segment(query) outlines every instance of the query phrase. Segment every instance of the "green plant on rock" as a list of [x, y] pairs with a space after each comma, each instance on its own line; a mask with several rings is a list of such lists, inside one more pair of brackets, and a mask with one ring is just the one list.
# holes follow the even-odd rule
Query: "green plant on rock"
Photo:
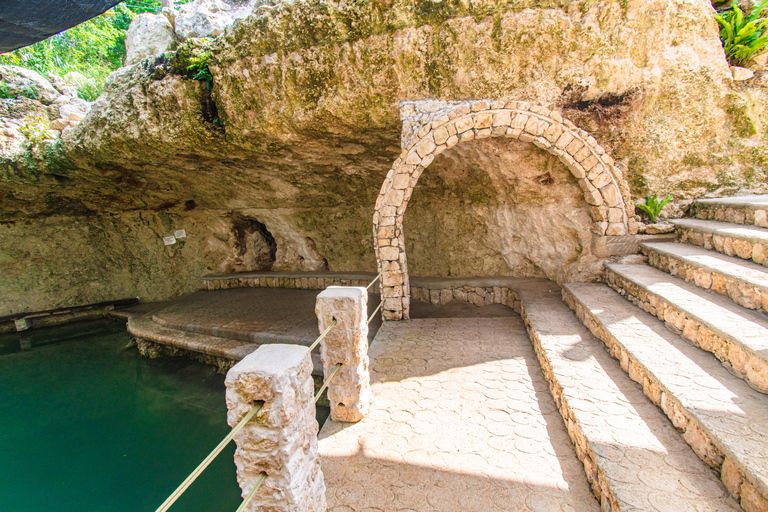
[[742, 66], [746, 64], [759, 54], [764, 52], [768, 46], [768, 18], [761, 16], [763, 10], [768, 4], [768, 0], [763, 0], [753, 8], [747, 17], [739, 7], [737, 1], [732, 0], [731, 8], [713, 15], [720, 26], [720, 36], [729, 64], [736, 66]]
[[27, 138], [31, 146], [37, 145], [45, 140], [53, 138], [52, 134], [48, 129], [48, 123], [43, 117], [38, 117], [33, 120], [21, 125], [19, 129], [23, 135]]
[[647, 196], [645, 204], [638, 204], [636, 207], [647, 214], [651, 222], [655, 222], [662, 209], [668, 202], [672, 200], [673, 196], [670, 195], [659, 201], [656, 192], [651, 196]]
[[14, 87], [5, 82], [0, 82], [0, 98], [7, 99], [15, 99], [21, 97], [26, 97], [32, 99], [38, 99], [40, 90], [37, 86], [31, 84], [27, 84], [20, 87]]
[[213, 77], [209, 69], [209, 64], [212, 54], [208, 51], [202, 48], [195, 48], [192, 53], [189, 59], [190, 64], [186, 67], [188, 71], [192, 72], [192, 79], [203, 82], [208, 90], [212, 90]]

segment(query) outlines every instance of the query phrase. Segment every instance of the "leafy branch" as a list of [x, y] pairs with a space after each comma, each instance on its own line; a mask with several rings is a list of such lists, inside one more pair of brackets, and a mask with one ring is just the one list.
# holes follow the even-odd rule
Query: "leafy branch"
[[762, 11], [768, 4], [768, 0], [763, 0], [752, 9], [747, 17], [739, 7], [737, 1], [733, 0], [730, 8], [713, 16], [720, 26], [720, 36], [729, 64], [736, 66], [744, 66], [757, 55], [764, 52], [768, 46], [768, 30], [766, 30], [768, 19], [761, 16]]

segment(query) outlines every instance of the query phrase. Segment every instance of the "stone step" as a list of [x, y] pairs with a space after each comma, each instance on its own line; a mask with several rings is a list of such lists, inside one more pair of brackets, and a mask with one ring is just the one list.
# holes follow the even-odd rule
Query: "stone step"
[[617, 264], [606, 264], [605, 282], [644, 310], [664, 321], [667, 327], [694, 345], [713, 353], [729, 371], [746, 380], [753, 388], [768, 394], [768, 317], [761, 313], [742, 308], [726, 298], [704, 290], [647, 265]]
[[[138, 347], [143, 351], [153, 351], [151, 344], [156, 344], [166, 348], [156, 355], [180, 355], [187, 352], [201, 355], [209, 363], [214, 364], [223, 370], [226, 370], [258, 348], [261, 344], [171, 328], [158, 324], [150, 316], [136, 315], [128, 317], [127, 328], [129, 332], [148, 347]], [[323, 375], [319, 351], [312, 354], [314, 368], [313, 375]], [[145, 355], [154, 356], [149, 352]]]
[[742, 259], [751, 260], [758, 264], [768, 265], [768, 229], [752, 226], [741, 226], [734, 224], [709, 220], [687, 219], [670, 220], [676, 227], [677, 237], [680, 242], [701, 246], [731, 256], [737, 256]]
[[693, 202], [689, 212], [689, 216], [704, 220], [713, 220], [739, 224], [754, 225], [768, 228], [768, 195], [750, 195], [745, 196], [705, 199], [699, 199]]
[[562, 301], [560, 289], [553, 284], [544, 289], [521, 291], [523, 317], [544, 373], [596, 496], [601, 500], [602, 510], [675, 512], [688, 511], [739, 511], [739, 506], [730, 496], [716, 474], [701, 461], [664, 415], [643, 393], [642, 389], [625, 374], [599, 341], [587, 330]]
[[738, 304], [749, 309], [762, 309], [768, 311], [768, 270], [763, 266], [688, 244], [672, 243], [643, 243], [640, 248], [649, 258], [648, 263], [663, 271], [682, 278], [692, 284], [730, 298]]
[[580, 283], [564, 285], [563, 298], [592, 333], [602, 341], [632, 379], [642, 385], [646, 396], [663, 410], [701, 459], [719, 473], [725, 486], [747, 511], [768, 510], [768, 397], [748, 387], [743, 381], [732, 375], [709, 353], [690, 345], [679, 336], [671, 332], [656, 318], [638, 309], [605, 285]]

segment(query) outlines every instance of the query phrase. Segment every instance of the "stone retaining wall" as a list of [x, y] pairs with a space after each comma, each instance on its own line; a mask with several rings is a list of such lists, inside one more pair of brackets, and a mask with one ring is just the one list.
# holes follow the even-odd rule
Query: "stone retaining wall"
[[521, 303], [518, 294], [510, 288], [498, 286], [477, 287], [473, 286], [455, 286], [436, 289], [411, 286], [410, 290], [411, 298], [437, 305], [444, 305], [454, 300], [470, 303], [480, 307], [495, 304], [502, 304], [512, 309], [520, 315], [521, 309]]
[[[375, 276], [373, 273], [369, 279], [362, 279], [342, 278], [337, 276], [319, 277], [302, 277], [298, 276], [280, 277], [270, 277], [266, 276], [256, 277], [237, 277], [205, 278], [201, 279], [201, 290], [214, 290], [235, 288], [254, 287], [284, 288], [295, 289], [323, 290], [330, 286], [359, 286], [366, 287]], [[375, 293], [380, 293], [380, 281], [376, 281], [368, 292]]]

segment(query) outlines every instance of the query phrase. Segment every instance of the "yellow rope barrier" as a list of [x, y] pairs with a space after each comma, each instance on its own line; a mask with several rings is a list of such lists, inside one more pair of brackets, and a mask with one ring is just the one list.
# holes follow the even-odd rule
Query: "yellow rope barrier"
[[383, 269], [368, 285], [366, 288], [367, 291], [380, 277], [381, 277], [385, 270]]
[[374, 311], [368, 319], [367, 323], [370, 324], [371, 320], [372, 321], [376, 314], [378, 312], [382, 305], [381, 301]]
[[312, 344], [309, 348], [310, 352], [311, 352], [316, 348], [319, 343], [328, 333], [332, 327], [336, 325], [337, 321], [334, 319], [332, 322], [324, 331]]
[[339, 363], [334, 366], [335, 367], [331, 374], [328, 378], [323, 384], [317, 394], [315, 395], [314, 400], [315, 404], [317, 402], [321, 395], [335, 375], [343, 364]]
[[252, 497], [256, 494], [263, 483], [267, 477], [266, 473], [262, 472], [253, 488], [246, 497], [236, 511], [237, 512], [242, 512], [250, 501]]
[[263, 404], [256, 404], [218, 445], [182, 483], [166, 500], [155, 512], [165, 512], [174, 504], [183, 493], [207, 467], [245, 425], [249, 421], [261, 410]]

